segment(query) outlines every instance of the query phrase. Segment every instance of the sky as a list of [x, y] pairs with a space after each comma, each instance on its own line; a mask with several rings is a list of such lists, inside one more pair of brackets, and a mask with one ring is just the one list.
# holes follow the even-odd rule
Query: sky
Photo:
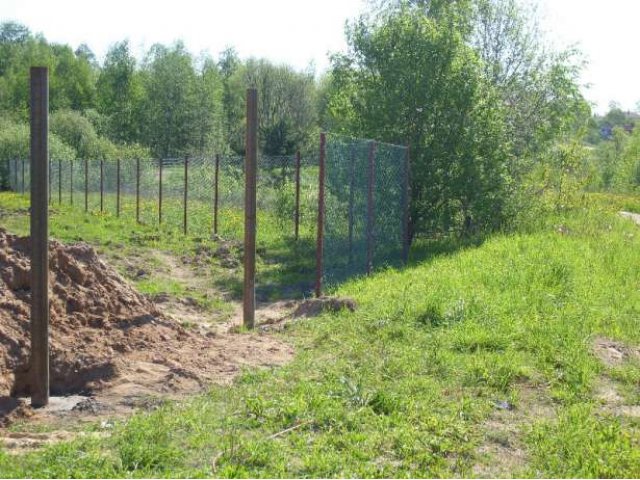
[[[139, 57], [154, 43], [170, 43], [180, 38], [193, 53], [208, 51], [214, 55], [232, 45], [242, 57], [265, 57], [277, 62], [288, 63], [301, 70], [313, 64], [319, 73], [329, 66], [328, 53], [345, 50], [344, 26], [347, 19], [354, 18], [367, 9], [366, 0], [185, 0], [169, 2], [157, 0], [113, 0], [107, 1], [69, 0], [0, 0], [0, 21], [12, 20], [25, 24], [34, 32], [43, 34], [49, 41], [67, 43], [74, 47], [86, 42], [101, 60], [112, 43], [128, 38], [135, 52]], [[636, 28], [640, 14], [640, 0], [528, 0], [539, 4], [543, 27], [553, 42], [560, 47], [575, 45], [582, 51], [588, 63], [582, 78], [585, 96], [594, 104], [598, 112], [605, 112], [612, 101], [616, 101], [625, 109], [634, 109], [640, 100], [640, 61], [636, 61], [632, 53], [637, 42]]]

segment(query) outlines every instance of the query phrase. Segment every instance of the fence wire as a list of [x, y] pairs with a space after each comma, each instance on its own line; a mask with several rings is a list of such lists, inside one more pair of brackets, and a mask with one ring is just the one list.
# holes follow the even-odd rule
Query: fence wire
[[[142, 224], [177, 230], [205, 237], [216, 233], [225, 238], [242, 238], [244, 198], [244, 156], [218, 156], [203, 158], [184, 158], [117, 160], [80, 159], [76, 160], [51, 159], [49, 163], [49, 201], [51, 205], [72, 205], [89, 213], [118, 216], [135, 220]], [[296, 155], [272, 157], [261, 155], [258, 162], [257, 202], [260, 222], [276, 222], [283, 236], [294, 236], [297, 209], [299, 222], [307, 225], [302, 230], [310, 237], [314, 234], [309, 227], [313, 225], [317, 200], [317, 175], [307, 170], [317, 171], [317, 160], [300, 160], [300, 205], [296, 206], [295, 185]], [[30, 189], [29, 160], [17, 159], [9, 162], [9, 186], [15, 192], [28, 194]]]
[[356, 275], [369, 273], [375, 268], [400, 265], [405, 259], [407, 242], [408, 176], [408, 153], [406, 147], [328, 134], [326, 138], [325, 177], [323, 250], [321, 280], [323, 284], [334, 284]]
[[[218, 155], [204, 158], [185, 158], [114, 160], [80, 159], [74, 160], [50, 159], [49, 200], [51, 205], [69, 205], [95, 215], [117, 216], [145, 225], [206, 238], [216, 234], [224, 238], [242, 240], [244, 225], [244, 157]], [[322, 284], [335, 284], [355, 275], [369, 273], [375, 268], [398, 265], [406, 258], [408, 241], [407, 229], [408, 211], [408, 153], [405, 147], [330, 134], [326, 136], [323, 244], [322, 267], [319, 271]], [[299, 263], [300, 275], [313, 277], [313, 271], [305, 264], [312, 261], [318, 214], [320, 155], [304, 156], [273, 156], [259, 155], [257, 175], [257, 223], [258, 241], [279, 242], [278, 248], [289, 248], [309, 261]], [[29, 194], [30, 189], [29, 160], [17, 159], [9, 162], [9, 185], [14, 192]], [[289, 240], [300, 239], [295, 246]]]

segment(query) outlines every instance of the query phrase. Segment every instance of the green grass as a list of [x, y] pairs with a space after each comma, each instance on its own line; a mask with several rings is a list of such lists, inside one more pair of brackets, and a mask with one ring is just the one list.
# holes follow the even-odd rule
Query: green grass
[[[636, 347], [640, 344], [640, 231], [636, 225], [615, 215], [621, 204], [632, 200], [615, 197], [590, 197], [583, 207], [542, 218], [533, 233], [497, 235], [478, 243], [418, 243], [412, 253], [413, 263], [403, 271], [390, 270], [338, 286], [335, 293], [354, 297], [360, 306], [356, 313], [342, 312], [295, 324], [280, 335], [296, 347], [297, 355], [291, 363], [279, 369], [245, 372], [229, 387], [214, 387], [206, 394], [179, 404], [168, 404], [151, 413], [140, 414], [118, 425], [109, 439], [81, 439], [16, 458], [0, 452], [0, 475], [12, 477], [154, 477], [161, 476], [184, 477], [435, 477], [473, 476], [487, 436], [520, 446], [525, 456], [508, 475], [556, 477], [640, 477], [640, 420], [608, 411], [595, 396], [598, 382], [607, 376], [628, 400], [638, 401], [640, 365], [631, 361], [609, 369], [595, 357], [592, 347], [595, 337], [605, 337]], [[499, 418], [496, 402], [511, 402], [515, 420], [508, 435], [493, 431]], [[537, 404], [549, 405], [550, 414], [531, 417], [530, 411]]]

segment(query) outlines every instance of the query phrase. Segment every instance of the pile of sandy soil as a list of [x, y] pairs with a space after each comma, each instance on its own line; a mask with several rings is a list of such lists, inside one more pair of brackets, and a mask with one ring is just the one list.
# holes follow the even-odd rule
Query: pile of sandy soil
[[[101, 260], [92, 247], [82, 244], [67, 246], [52, 240], [49, 247], [50, 261], [50, 299], [51, 389], [53, 394], [85, 393], [108, 390], [115, 395], [193, 391], [213, 382], [223, 382], [230, 379], [245, 365], [278, 365], [288, 360], [293, 353], [289, 346], [267, 336], [204, 334], [184, 329], [176, 320], [162, 314], [151, 301], [131, 287], [116, 271]], [[30, 293], [29, 239], [13, 236], [0, 228], [0, 396], [28, 394], [30, 389], [29, 367]]]

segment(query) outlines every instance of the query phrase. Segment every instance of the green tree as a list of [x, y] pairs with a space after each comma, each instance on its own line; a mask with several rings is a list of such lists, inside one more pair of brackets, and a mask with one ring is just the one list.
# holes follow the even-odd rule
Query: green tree
[[141, 116], [140, 112], [143, 95], [143, 88], [140, 77], [136, 69], [136, 61], [131, 53], [128, 41], [124, 41], [115, 44], [110, 48], [106, 56], [103, 67], [97, 81], [97, 110], [107, 118], [109, 137], [118, 142], [132, 142], [139, 141], [141, 137]]
[[162, 157], [181, 156], [192, 154], [197, 135], [197, 111], [198, 107], [197, 76], [192, 57], [180, 41], [169, 47], [157, 44], [152, 47], [148, 53], [143, 68], [143, 79], [145, 88], [143, 133], [144, 143], [150, 146], [155, 154]]
[[474, 51], [467, 46], [458, 28], [458, 11], [446, 14], [444, 5], [436, 20], [421, 8], [403, 5], [373, 19], [364, 17], [351, 26], [348, 32], [350, 52], [333, 58], [333, 92], [327, 104], [330, 115], [347, 119], [342, 128], [355, 135], [378, 139], [397, 144], [409, 144], [411, 148], [412, 230], [417, 233], [455, 230], [464, 234], [498, 225], [502, 215], [508, 183], [506, 168], [507, 154], [500, 102], [490, 84], [484, 80], [480, 63]]

